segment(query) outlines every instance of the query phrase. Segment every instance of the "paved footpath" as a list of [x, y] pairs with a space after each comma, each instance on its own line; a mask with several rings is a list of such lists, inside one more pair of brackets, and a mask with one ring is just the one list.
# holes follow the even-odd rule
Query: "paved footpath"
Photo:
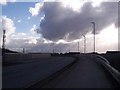
[[68, 70], [66, 71], [56, 78], [49, 83], [42, 87], [45, 88], [111, 88], [115, 87], [116, 83], [115, 82], [105, 70], [102, 66], [94, 61], [94, 60], [98, 59], [97, 58], [91, 55], [78, 55], [79, 59], [77, 63]]

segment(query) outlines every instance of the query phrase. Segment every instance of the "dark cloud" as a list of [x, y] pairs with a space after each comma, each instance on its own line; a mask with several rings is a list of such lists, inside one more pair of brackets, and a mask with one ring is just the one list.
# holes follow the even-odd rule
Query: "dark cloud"
[[73, 10], [70, 8], [66, 7], [66, 8], [62, 6], [63, 5], [59, 2], [46, 2], [43, 7], [42, 9], [43, 13], [44, 11], [45, 17], [41, 22], [40, 27], [42, 29], [38, 30], [37, 31], [37, 32], [42, 34], [43, 37], [49, 40], [58, 41], [56, 40], [63, 39], [70, 40], [79, 39], [83, 33], [84, 34], [85, 34], [92, 31], [93, 30], [92, 25], [90, 22], [93, 21], [96, 23], [96, 32], [98, 32], [109, 25], [113, 23], [116, 23], [118, 14], [118, 3], [116, 2], [106, 2], [102, 3], [100, 7], [93, 7], [91, 2], [88, 2], [84, 4], [80, 12], [77, 12]]

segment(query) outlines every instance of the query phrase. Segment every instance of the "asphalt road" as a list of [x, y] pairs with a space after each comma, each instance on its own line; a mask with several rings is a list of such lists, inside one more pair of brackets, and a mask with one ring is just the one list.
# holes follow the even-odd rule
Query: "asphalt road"
[[77, 63], [68, 70], [63, 73], [53, 80], [42, 87], [43, 88], [114, 88], [118, 87], [116, 82], [109, 74], [105, 69], [105, 68], [100, 65], [100, 64], [94, 61], [98, 59], [98, 58], [94, 57], [96, 56], [90, 55], [78, 55], [79, 59]]
[[40, 60], [39, 62], [39, 59], [36, 63], [36, 61], [31, 63], [16, 65], [16, 66], [5, 67], [3, 68], [3, 72], [2, 76], [3, 75], [2, 79], [3, 79], [2, 87], [5, 88], [23, 88], [27, 86], [31, 85], [41, 80], [46, 78], [47, 77], [51, 75], [57, 71], [61, 69], [67, 65], [74, 61], [74, 58], [70, 57], [54, 57], [52, 58], [52, 57], [47, 60]]
[[[106, 68], [102, 67], [98, 62], [94, 61], [99, 59], [93, 55], [89, 54], [79, 54], [81, 55], [77, 55], [78, 59], [79, 60], [68, 69], [63, 72], [52, 80], [43, 85], [42, 88], [111, 88], [118, 87], [116, 82], [105, 69]], [[50, 60], [43, 60], [39, 62], [25, 64], [19, 65], [3, 68], [3, 88], [22, 88], [28, 86], [26, 85], [31, 85], [36, 83], [41, 80], [42, 80], [65, 67], [67, 65], [74, 61], [75, 58], [67, 57], [55, 57]]]

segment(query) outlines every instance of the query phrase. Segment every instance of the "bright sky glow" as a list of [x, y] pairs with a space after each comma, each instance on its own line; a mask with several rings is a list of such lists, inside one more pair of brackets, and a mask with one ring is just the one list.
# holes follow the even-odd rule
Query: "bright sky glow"
[[[96, 50], [99, 52], [104, 53], [108, 50], [118, 50], [118, 29], [114, 26], [116, 25], [112, 24], [111, 25], [101, 31], [99, 35], [98, 33], [96, 36]], [[93, 34], [88, 33], [86, 36], [87, 40], [87, 42], [86, 40], [87, 45], [86, 48], [87, 46], [87, 51], [89, 51], [89, 52], [93, 50]], [[89, 46], [92, 46], [92, 48], [89, 48]]]
[[79, 0], [60, 0], [63, 4], [64, 7], [68, 7], [73, 9], [74, 11], [78, 11], [79, 13], [79, 10], [83, 5], [85, 2], [83, 0], [82, 2]]
[[20, 21], [22, 20], [18, 20], [18, 23], [22, 22]]
[[108, 27], [101, 31], [100, 35], [101, 37], [104, 41], [104, 42], [109, 43], [114, 43], [118, 42], [118, 29], [114, 27], [116, 26], [113, 24], [112, 25]]
[[90, 0], [92, 3], [93, 7], [99, 7], [101, 3], [101, 2], [105, 2], [109, 0]]
[[30, 39], [28, 43], [31, 44], [37, 44], [37, 40], [33, 38], [34, 39]]

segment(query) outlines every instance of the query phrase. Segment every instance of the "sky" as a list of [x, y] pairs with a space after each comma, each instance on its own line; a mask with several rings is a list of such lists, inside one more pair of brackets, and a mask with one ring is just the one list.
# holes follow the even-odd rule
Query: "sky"
[[102, 1], [100, 2], [93, 0], [40, 0], [27, 0], [23, 2], [22, 0], [1, 0], [0, 2], [1, 10], [0, 23], [1, 21], [0, 27], [2, 27], [0, 31], [0, 36], [1, 40], [0, 44], [2, 45], [2, 29], [6, 29], [6, 48], [13, 50], [22, 51], [22, 48], [26, 48], [26, 52], [63, 52], [78, 51], [78, 41], [79, 43], [79, 48], [80, 52], [84, 52], [84, 35], [86, 38], [86, 52], [93, 52], [93, 26], [91, 22], [95, 22], [95, 26], [96, 34], [95, 32], [96, 40], [96, 52], [103, 53], [109, 50], [118, 50], [118, 4], [117, 0], [113, 2], [109, 0], [102, 2], [103, 0], [99, 0]]

